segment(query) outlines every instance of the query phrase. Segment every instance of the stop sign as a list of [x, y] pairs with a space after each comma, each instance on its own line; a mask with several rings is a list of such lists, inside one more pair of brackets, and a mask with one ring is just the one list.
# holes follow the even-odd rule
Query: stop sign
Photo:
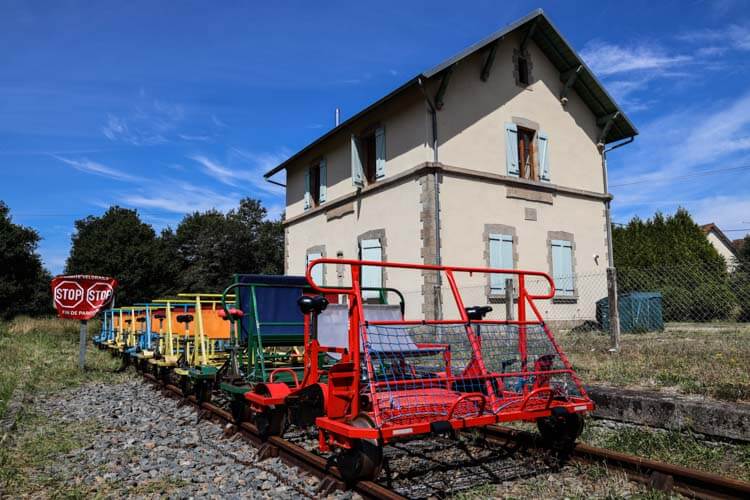
[[97, 309], [109, 301], [113, 293], [113, 289], [112, 285], [106, 282], [98, 282], [90, 286], [86, 292], [85, 301], [92, 307]]
[[112, 278], [89, 275], [74, 275], [70, 276], [59, 276], [54, 278], [51, 284], [54, 304], [60, 318], [87, 320], [95, 316], [101, 308], [112, 300], [117, 281]]
[[62, 280], [53, 288], [53, 296], [56, 307], [67, 309], [72, 309], [80, 305], [84, 297], [84, 287], [75, 281], [69, 280]]

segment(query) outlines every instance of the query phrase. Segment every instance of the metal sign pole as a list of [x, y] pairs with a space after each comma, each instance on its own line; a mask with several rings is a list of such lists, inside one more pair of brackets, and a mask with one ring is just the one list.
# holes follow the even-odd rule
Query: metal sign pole
[[85, 368], [85, 358], [87, 338], [87, 330], [88, 320], [80, 320], [80, 338], [79, 361], [79, 368], [82, 372]]

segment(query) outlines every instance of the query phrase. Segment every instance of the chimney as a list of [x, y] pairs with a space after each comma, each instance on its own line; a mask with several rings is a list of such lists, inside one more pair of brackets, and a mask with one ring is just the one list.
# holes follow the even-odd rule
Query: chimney
[[337, 107], [335, 110], [335, 125], [337, 128], [340, 124], [340, 108]]

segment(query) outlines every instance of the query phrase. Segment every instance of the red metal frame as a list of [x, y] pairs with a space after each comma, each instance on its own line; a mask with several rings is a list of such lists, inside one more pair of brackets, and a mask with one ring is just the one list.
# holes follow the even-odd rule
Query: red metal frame
[[[552, 278], [545, 272], [475, 267], [444, 266], [344, 259], [321, 258], [310, 262], [306, 270], [306, 278], [312, 289], [324, 295], [340, 294], [348, 296], [349, 319], [348, 348], [320, 346], [318, 340], [310, 337], [310, 318], [305, 317], [305, 341], [304, 376], [298, 388], [290, 389], [286, 384], [274, 383], [261, 384], [261, 390], [245, 394], [255, 412], [282, 403], [286, 395], [319, 383], [325, 396], [325, 416], [317, 418], [320, 446], [325, 450], [331, 446], [350, 447], [355, 439], [371, 439], [383, 443], [403, 437], [431, 432], [431, 425], [435, 420], [428, 417], [396, 421], [381, 414], [378, 396], [409, 394], [409, 386], [418, 382], [423, 383], [433, 399], [448, 407], [447, 417], [439, 420], [454, 429], [474, 427], [515, 420], [533, 420], [551, 415], [552, 409], [562, 407], [571, 412], [593, 411], [593, 405], [568, 360], [557, 344], [534, 302], [553, 298], [555, 289]], [[431, 342], [417, 344], [418, 348], [442, 350], [445, 368], [438, 378], [377, 381], [370, 356], [361, 352], [367, 349], [369, 325], [376, 326], [401, 325], [464, 325], [472, 354], [471, 360], [461, 376], [451, 373], [451, 345]], [[362, 266], [435, 271], [443, 273], [450, 288], [460, 317], [456, 319], [385, 321], [362, 321], [365, 317], [360, 282]], [[518, 280], [517, 320], [469, 320], [455, 277], [457, 273], [474, 273], [516, 275]], [[517, 325], [521, 370], [508, 373], [491, 372], [487, 369], [482, 354], [482, 341], [472, 325]], [[538, 362], [531, 371], [528, 367], [527, 328], [541, 326], [565, 369], [539, 370]], [[351, 287], [325, 287], [314, 282], [312, 268], [326, 263], [349, 266], [351, 271]], [[571, 396], [564, 400], [555, 399], [553, 390], [546, 384], [551, 375], [570, 375], [581, 396]], [[366, 412], [374, 424], [374, 428], [364, 428], [350, 424], [362, 411], [360, 400], [362, 369], [367, 371], [371, 409]], [[484, 392], [457, 393], [450, 388], [457, 380], [464, 380], [468, 376], [484, 384]], [[549, 293], [532, 295], [525, 286], [528, 276], [544, 278], [549, 286]], [[503, 380], [516, 377], [536, 377], [538, 381], [531, 387], [524, 382], [520, 393], [507, 390]], [[342, 358], [327, 372], [317, 365], [320, 352], [337, 352]], [[377, 393], [385, 384], [404, 387], [395, 393]], [[457, 408], [468, 405], [472, 414], [457, 415]], [[528, 319], [527, 306], [533, 317]], [[360, 350], [360, 336], [364, 347]]]

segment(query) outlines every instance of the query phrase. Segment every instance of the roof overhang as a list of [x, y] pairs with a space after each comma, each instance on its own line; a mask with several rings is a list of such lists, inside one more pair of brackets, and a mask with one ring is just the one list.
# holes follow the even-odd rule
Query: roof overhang
[[383, 104], [419, 84], [420, 80], [426, 80], [450, 70], [457, 63], [476, 52], [487, 49], [497, 41], [516, 31], [522, 32], [540, 48], [563, 76], [575, 73], [570, 85], [594, 114], [603, 132], [601, 143], [607, 144], [634, 137], [639, 133], [637, 129], [577, 53], [540, 8], [531, 13], [483, 39], [429, 70], [421, 73], [331, 130], [265, 174], [264, 178], [271, 177], [323, 142], [332, 137]]

